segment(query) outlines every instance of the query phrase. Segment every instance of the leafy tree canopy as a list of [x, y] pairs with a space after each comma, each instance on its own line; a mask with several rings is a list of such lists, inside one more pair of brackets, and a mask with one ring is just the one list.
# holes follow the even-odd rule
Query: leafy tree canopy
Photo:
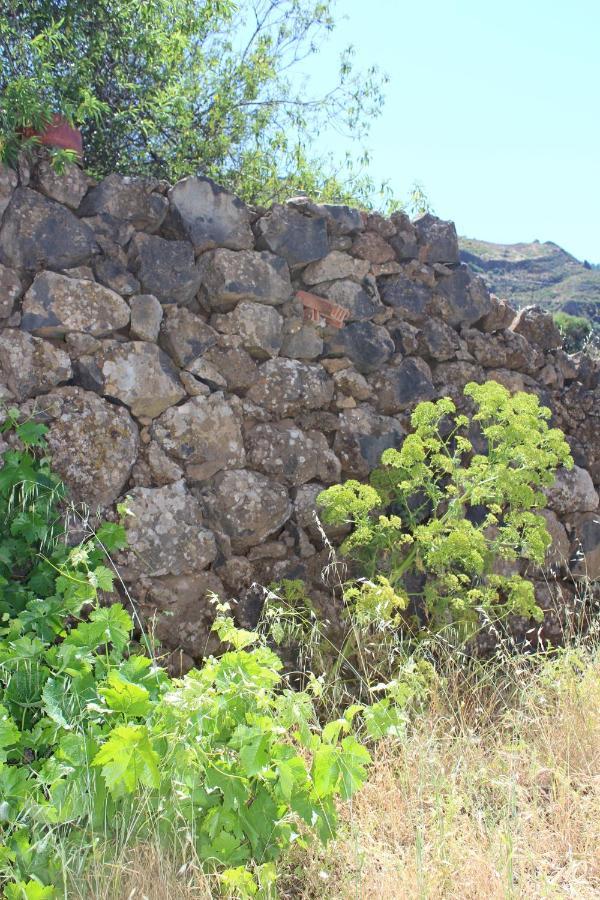
[[367, 203], [376, 188], [366, 173], [367, 156], [363, 153], [340, 160], [312, 157], [310, 146], [318, 134], [330, 129], [352, 135], [358, 143], [367, 135], [370, 120], [381, 111], [383, 78], [374, 66], [364, 73], [354, 70], [352, 47], [341, 55], [337, 82], [313, 92], [314, 82], [302, 80], [299, 73], [307, 70], [306, 59], [320, 51], [334, 26], [333, 0], [95, 0], [5, 0], [0, 25], [0, 149], [4, 159], [15, 160], [23, 127], [38, 127], [55, 112], [63, 113], [83, 129], [87, 168], [97, 177], [113, 172], [148, 174], [173, 181], [191, 172], [207, 173], [251, 202], [268, 202], [301, 191], [327, 199], [353, 199]]

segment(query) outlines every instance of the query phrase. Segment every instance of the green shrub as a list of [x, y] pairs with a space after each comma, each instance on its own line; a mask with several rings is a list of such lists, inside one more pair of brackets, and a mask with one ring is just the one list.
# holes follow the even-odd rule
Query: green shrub
[[566, 352], [571, 353], [575, 353], [583, 349], [591, 336], [592, 330], [592, 323], [586, 318], [559, 311], [553, 315], [554, 322], [563, 336], [563, 346]]
[[300, 834], [315, 831], [324, 842], [336, 831], [336, 797], [347, 798], [363, 783], [370, 756], [349, 730], [359, 707], [321, 728], [317, 722], [310, 693], [291, 691], [281, 673], [282, 662], [254, 633], [237, 629], [223, 604], [217, 607], [216, 632], [230, 650], [176, 681], [132, 643], [132, 619], [121, 603], [101, 604], [98, 599], [112, 591], [115, 572], [107, 554], [126, 546], [122, 523], [104, 523], [81, 544], [70, 547], [63, 525], [64, 488], [45, 457], [44, 426], [29, 421], [18, 425], [18, 411], [9, 411], [4, 430], [14, 430], [15, 447], [4, 454], [0, 477], [0, 884], [7, 898], [51, 898], [65, 892], [70, 867], [82, 866], [83, 848], [125, 832], [132, 843], [159, 832], [166, 850], [175, 853], [190, 845], [207, 870], [218, 874], [222, 890], [234, 896], [274, 896], [278, 858]]
[[[451, 629], [463, 639], [471, 637], [485, 619], [504, 620], [510, 613], [541, 620], [542, 614], [535, 601], [533, 584], [517, 574], [499, 574], [499, 564], [524, 559], [541, 564], [551, 541], [543, 518], [535, 512], [546, 504], [542, 488], [552, 484], [556, 467], [573, 465], [562, 431], [547, 426], [551, 414], [533, 395], [520, 392], [513, 396], [499, 383], [468, 384], [464, 391], [476, 410], [471, 418], [457, 414], [455, 405], [449, 398], [418, 404], [412, 416], [413, 431], [398, 449], [386, 449], [368, 485], [352, 480], [323, 490], [318, 499], [325, 523], [350, 525], [352, 530], [340, 546], [341, 553], [356, 560], [361, 579], [346, 587], [345, 595], [359, 628], [384, 618], [417, 637]], [[418, 615], [407, 615], [410, 605]]]

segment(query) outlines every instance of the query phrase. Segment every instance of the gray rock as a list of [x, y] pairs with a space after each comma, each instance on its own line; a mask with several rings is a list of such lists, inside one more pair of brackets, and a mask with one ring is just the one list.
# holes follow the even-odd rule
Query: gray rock
[[275, 204], [267, 215], [258, 220], [256, 227], [257, 237], [257, 246], [261, 249], [266, 249], [286, 259], [291, 269], [296, 269], [323, 257], [329, 252], [326, 219], [304, 215], [293, 208]]
[[0, 319], [9, 317], [12, 313], [15, 301], [20, 297], [23, 291], [23, 286], [20, 278], [17, 272], [1, 264], [0, 265]]
[[253, 248], [253, 240], [248, 209], [242, 201], [207, 177], [191, 176], [180, 181], [170, 189], [168, 196], [170, 206], [169, 227], [175, 235], [184, 237], [191, 242], [197, 254], [216, 247], [224, 247], [233, 250], [244, 250]]
[[316, 294], [326, 297], [349, 311], [348, 322], [359, 320], [367, 320], [372, 318], [383, 309], [374, 279], [365, 278], [362, 285], [350, 280], [340, 280], [327, 284], [318, 285], [313, 289]]
[[363, 231], [365, 227], [363, 217], [359, 209], [339, 204], [318, 204], [303, 196], [299, 196], [288, 201], [288, 205], [307, 215], [326, 219], [329, 234], [336, 239]]
[[523, 335], [527, 341], [545, 351], [559, 348], [562, 344], [562, 336], [551, 314], [536, 306], [528, 306], [519, 310], [510, 326], [511, 331]]
[[459, 262], [459, 253], [458, 240], [455, 226], [453, 222], [443, 221], [427, 212], [415, 220], [413, 224], [416, 230], [419, 247], [419, 258], [430, 265], [437, 262], [454, 264]]
[[311, 324], [302, 324], [298, 322], [298, 327], [289, 329], [285, 332], [280, 352], [280, 355], [285, 357], [302, 360], [312, 360], [317, 358], [322, 355], [324, 345], [323, 340], [315, 327]]
[[436, 393], [432, 380], [430, 369], [424, 361], [418, 358], [407, 358], [402, 361], [399, 366], [385, 369], [372, 378], [371, 382], [379, 411], [386, 414], [396, 414], [412, 408], [419, 402], [434, 398]]
[[81, 221], [92, 229], [98, 243], [104, 252], [108, 254], [114, 252], [115, 248], [121, 249], [125, 248], [135, 233], [135, 228], [129, 223], [116, 218], [106, 213], [101, 214], [89, 217], [84, 217]]
[[147, 448], [146, 457], [153, 485], [160, 486], [173, 483], [182, 479], [184, 475], [183, 469], [163, 451], [159, 444], [155, 441], [151, 441]]
[[335, 356], [346, 356], [351, 360], [358, 371], [364, 374], [376, 371], [387, 362], [395, 350], [394, 342], [385, 328], [376, 325], [369, 321], [356, 321], [331, 334], [326, 341], [324, 351], [326, 355]]
[[563, 467], [558, 469], [554, 484], [545, 490], [549, 507], [559, 516], [580, 512], [594, 512], [598, 507], [599, 499], [592, 480], [587, 470], [575, 465], [570, 470]]
[[216, 530], [228, 536], [234, 553], [243, 553], [252, 547], [260, 544], [284, 525], [291, 513], [291, 505], [286, 488], [261, 474], [242, 469], [222, 472], [215, 476], [208, 491], [203, 492], [202, 499], [209, 525]]
[[118, 294], [92, 281], [72, 278], [52, 272], [46, 271], [36, 276], [24, 299], [22, 311], [22, 328], [42, 337], [61, 337], [70, 332], [86, 333], [96, 337], [108, 335], [129, 325], [130, 313], [128, 305]]
[[178, 372], [167, 355], [154, 344], [140, 341], [134, 341], [109, 348], [97, 356], [96, 362], [102, 381], [102, 392], [107, 396], [115, 398], [129, 407], [133, 415], [154, 418], [185, 397], [185, 393], [179, 381]]
[[429, 318], [422, 325], [419, 332], [418, 345], [420, 354], [427, 358], [439, 361], [454, 359], [460, 346], [459, 337], [455, 330], [439, 319]]
[[258, 368], [256, 363], [243, 348], [223, 348], [213, 347], [204, 354], [203, 360], [214, 367], [226, 381], [227, 390], [234, 393], [245, 391], [253, 385], [258, 377]]
[[269, 252], [242, 251], [236, 252], [225, 249], [219, 249], [203, 254], [199, 262], [202, 293], [210, 310], [221, 312], [232, 310], [241, 300], [253, 301], [273, 306], [283, 303], [292, 296], [292, 288], [287, 261]]
[[452, 271], [451, 275], [442, 279], [437, 286], [435, 301], [439, 316], [451, 326], [470, 325], [478, 321], [488, 314], [492, 308], [492, 303], [489, 292], [481, 278], [472, 275], [467, 266], [463, 265]]
[[359, 401], [364, 401], [368, 399], [372, 396], [372, 389], [364, 376], [357, 372], [352, 368], [346, 368], [334, 373], [333, 378], [336, 385], [346, 396], [352, 397]]
[[97, 250], [93, 231], [63, 206], [27, 188], [17, 188], [8, 207], [5, 212], [0, 230], [0, 260], [8, 266], [36, 271], [43, 268], [62, 269], [86, 264]]
[[491, 294], [491, 300], [492, 306], [490, 310], [478, 323], [478, 327], [481, 331], [491, 333], [504, 330], [510, 326], [514, 319], [517, 313], [516, 309], [505, 299], [500, 299]]
[[404, 435], [404, 430], [396, 419], [377, 414], [367, 406], [344, 411], [340, 415], [340, 427], [336, 434], [333, 447], [334, 452], [341, 462], [343, 478], [365, 479], [380, 462], [382, 452], [391, 447], [399, 447]]
[[0, 222], [4, 213], [18, 184], [18, 179], [16, 171], [4, 163], [0, 163]]
[[574, 544], [570, 570], [574, 575], [594, 581], [600, 580], [600, 512], [588, 512], [576, 516], [574, 522], [576, 538]]
[[224, 469], [243, 467], [245, 463], [245, 451], [239, 422], [231, 406], [225, 399], [223, 393], [214, 393], [207, 397], [194, 397], [182, 405], [167, 410], [152, 425], [152, 435], [163, 451], [185, 466], [186, 476], [195, 481], [205, 480]]
[[422, 324], [432, 312], [432, 302], [433, 294], [431, 288], [421, 283], [414, 281], [402, 274], [383, 279], [380, 285], [380, 292], [383, 303], [393, 308], [397, 317], [418, 325]]
[[381, 265], [395, 260], [395, 252], [391, 245], [379, 234], [370, 231], [359, 235], [354, 241], [351, 249], [351, 253], [358, 258], [369, 261], [369, 263]]
[[223, 389], [227, 389], [227, 381], [211, 363], [201, 356], [189, 363], [187, 369], [195, 378], [200, 380], [206, 384], [210, 390], [217, 391]]
[[127, 578], [137, 575], [153, 576], [183, 575], [201, 572], [215, 559], [217, 551], [214, 535], [204, 527], [201, 507], [197, 500], [188, 492], [183, 481], [159, 488], [136, 487], [129, 493], [128, 506], [132, 514], [126, 518], [128, 545], [123, 571]]
[[154, 191], [159, 183], [153, 178], [124, 176], [111, 173], [87, 193], [78, 210], [79, 216], [88, 217], [107, 214], [118, 220], [129, 224], [139, 231], [156, 232], [167, 214], [168, 202], [165, 197]]
[[396, 234], [387, 239], [394, 250], [397, 260], [401, 261], [405, 261], [417, 258], [418, 254], [417, 235], [416, 229], [406, 214], [399, 210], [397, 213], [392, 214], [391, 219], [396, 229]]
[[240, 336], [243, 348], [254, 358], [261, 360], [277, 357], [283, 340], [283, 319], [274, 308], [257, 303], [242, 301], [229, 316], [232, 332]]
[[348, 254], [334, 250], [322, 259], [308, 265], [302, 272], [302, 280], [307, 285], [315, 285], [325, 282], [342, 279], [355, 279], [360, 282], [369, 273], [370, 265], [368, 261], [352, 257]]
[[36, 171], [36, 186], [39, 191], [48, 197], [74, 210], [78, 208], [89, 187], [89, 179], [77, 164], [67, 164], [61, 174], [57, 173], [49, 160], [41, 159], [38, 164]]
[[[138, 451], [138, 430], [128, 412], [79, 387], [62, 387], [43, 397], [43, 403], [35, 402], [39, 411], [37, 417], [48, 423], [49, 429], [46, 436], [53, 468], [69, 488], [69, 497], [76, 502], [85, 503], [92, 511], [110, 506], [122, 492], [127, 482]], [[24, 413], [32, 413], [34, 401], [29, 401], [24, 408]]]
[[192, 245], [186, 241], [170, 241], [157, 236], [138, 233], [131, 241], [129, 251], [130, 265], [140, 281], [144, 292], [154, 294], [161, 302], [187, 304], [196, 296], [200, 283], [200, 273], [195, 263]]
[[131, 298], [130, 303], [131, 318], [130, 335], [135, 340], [155, 342], [158, 338], [163, 315], [163, 309], [157, 298], [149, 294], [139, 294]]
[[314, 431], [305, 432], [293, 425], [264, 423], [257, 425], [247, 434], [246, 441], [248, 466], [289, 485], [296, 486], [316, 478], [325, 483], [331, 483], [340, 479], [340, 464], [321, 433]]
[[129, 271], [124, 263], [116, 259], [105, 256], [100, 256], [95, 258], [93, 266], [96, 279], [98, 282], [123, 296], [130, 296], [140, 292], [140, 284], [133, 274]]
[[61, 383], [69, 380], [72, 376], [71, 362], [67, 353], [47, 341], [37, 338], [17, 329], [6, 329], [0, 332], [0, 382], [5, 382], [17, 401], [48, 392]]
[[178, 366], [185, 367], [211, 347], [215, 345], [218, 335], [202, 318], [184, 308], [173, 306], [168, 306], [165, 311], [165, 317], [161, 326], [160, 339], [160, 345], [172, 358]]
[[248, 392], [247, 396], [250, 401], [262, 407], [279, 419], [294, 415], [308, 409], [318, 409], [328, 406], [333, 397], [334, 384], [321, 366], [290, 359], [278, 358], [266, 361], [260, 368], [258, 379]]

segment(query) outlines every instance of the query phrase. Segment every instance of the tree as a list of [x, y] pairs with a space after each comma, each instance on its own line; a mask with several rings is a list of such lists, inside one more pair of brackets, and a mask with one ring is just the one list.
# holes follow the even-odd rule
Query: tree
[[364, 74], [353, 70], [351, 47], [342, 55], [337, 83], [314, 95], [297, 74], [306, 59], [320, 51], [325, 38], [334, 29], [333, 0], [186, 0], [59, 0], [5, 0], [5, 13], [0, 25], [0, 123], [3, 158], [14, 158], [23, 126], [38, 126], [57, 110], [82, 126], [87, 168], [98, 177], [116, 170], [128, 174], [148, 174], [172, 181], [193, 171], [211, 175], [252, 202], [266, 202], [300, 191], [330, 199], [367, 198], [374, 186], [366, 174], [356, 171], [366, 160], [312, 159], [310, 145], [318, 134], [330, 126], [364, 139], [370, 120], [381, 110], [383, 79], [374, 67]]

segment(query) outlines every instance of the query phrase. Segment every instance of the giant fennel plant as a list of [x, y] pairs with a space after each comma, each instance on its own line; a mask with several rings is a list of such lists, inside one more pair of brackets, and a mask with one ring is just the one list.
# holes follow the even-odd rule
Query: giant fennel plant
[[493, 381], [482, 384], [468, 383], [463, 392], [474, 408], [471, 417], [459, 413], [450, 398], [418, 404], [412, 415], [412, 430], [399, 447], [385, 450], [367, 485], [352, 479], [324, 490], [319, 497], [324, 523], [350, 526], [350, 532], [341, 545], [341, 553], [357, 561], [359, 578], [346, 586], [345, 597], [359, 626], [381, 619], [394, 620], [415, 636], [452, 629], [463, 639], [471, 636], [485, 620], [504, 620], [510, 613], [540, 621], [543, 613], [536, 602], [533, 583], [519, 575], [502, 572], [519, 558], [542, 564], [551, 540], [544, 519], [537, 511], [546, 504], [544, 489], [553, 483], [557, 466], [571, 467], [573, 463], [562, 431], [549, 427], [550, 409], [540, 405], [538, 397], [521, 391], [513, 395], [504, 387]]

